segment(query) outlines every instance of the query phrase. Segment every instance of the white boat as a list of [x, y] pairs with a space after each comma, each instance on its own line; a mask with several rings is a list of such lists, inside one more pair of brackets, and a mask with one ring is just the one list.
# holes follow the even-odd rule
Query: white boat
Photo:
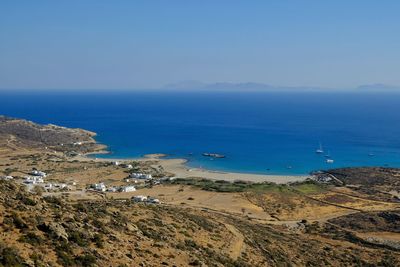
[[324, 153], [321, 143], [319, 143], [319, 147], [318, 150], [317, 148], [315, 152], [318, 154], [320, 154]]
[[334, 163], [334, 160], [332, 159], [326, 159], [326, 163], [330, 164]]

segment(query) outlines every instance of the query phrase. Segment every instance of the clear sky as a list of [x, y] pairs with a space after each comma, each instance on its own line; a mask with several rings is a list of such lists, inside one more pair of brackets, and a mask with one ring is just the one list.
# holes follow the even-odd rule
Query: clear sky
[[203, 0], [199, 1], [181, 0], [107, 0], [66, 0], [62, 1], [42, 0], [0, 0], [0, 88], [140, 88], [155, 87], [184, 80], [196, 80], [206, 82], [260, 82], [274, 85], [338, 87], [354, 87], [361, 84], [380, 83], [400, 85], [400, 1], [396, 0], [241, 0]]

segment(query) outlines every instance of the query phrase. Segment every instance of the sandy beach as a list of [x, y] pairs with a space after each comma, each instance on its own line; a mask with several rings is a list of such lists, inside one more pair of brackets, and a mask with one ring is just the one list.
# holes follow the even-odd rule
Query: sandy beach
[[252, 174], [244, 173], [226, 172], [214, 171], [205, 169], [195, 168], [190, 168], [186, 165], [186, 160], [182, 159], [160, 159], [159, 162], [162, 167], [168, 172], [174, 173], [176, 177], [182, 178], [195, 177], [210, 179], [232, 181], [239, 180], [255, 182], [266, 182], [285, 183], [305, 180], [309, 176], [297, 176], [275, 175], [268, 175]]
[[183, 159], [166, 159], [164, 154], [147, 154], [143, 158], [135, 159], [108, 159], [98, 158], [94, 159], [84, 156], [79, 156], [75, 159], [86, 161], [88, 160], [103, 161], [113, 161], [126, 162], [134, 160], [139, 161], [151, 161], [153, 166], [162, 166], [166, 172], [170, 173], [179, 178], [186, 178], [193, 177], [217, 180], [234, 181], [239, 180], [253, 182], [273, 182], [279, 184], [292, 182], [303, 181], [310, 176], [282, 175], [271, 175], [255, 174], [231, 172], [227, 172], [215, 171], [201, 168], [191, 168], [186, 165], [187, 160]]

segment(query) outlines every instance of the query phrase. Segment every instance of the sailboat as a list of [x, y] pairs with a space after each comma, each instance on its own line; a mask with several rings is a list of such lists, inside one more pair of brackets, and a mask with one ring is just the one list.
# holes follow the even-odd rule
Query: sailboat
[[319, 143], [319, 147], [318, 150], [317, 148], [315, 152], [318, 154], [320, 154], [324, 153], [321, 143]]

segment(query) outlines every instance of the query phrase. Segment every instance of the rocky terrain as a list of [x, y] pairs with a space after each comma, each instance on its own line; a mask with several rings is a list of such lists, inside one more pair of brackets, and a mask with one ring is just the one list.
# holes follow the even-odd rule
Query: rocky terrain
[[395, 266], [400, 264], [400, 253], [393, 249], [384, 248], [353, 237], [350, 232], [333, 227], [328, 231], [318, 224], [309, 225], [305, 222], [298, 224], [302, 230], [293, 232], [279, 226], [271, 226], [255, 223], [243, 218], [193, 209], [166, 205], [159, 206], [136, 204], [130, 201], [104, 200], [71, 202], [62, 198], [48, 197], [26, 192], [24, 187], [8, 181], [0, 181], [0, 209], [3, 215], [0, 222], [1, 239], [0, 248], [0, 263], [4, 266], [190, 266], [375, 266]]
[[378, 200], [400, 202], [400, 169], [395, 168], [373, 167], [361, 167], [357, 168], [350, 168], [332, 169], [324, 172], [332, 175], [341, 181], [345, 186], [350, 187], [356, 192], [366, 195], [371, 199]]
[[389, 211], [369, 212], [363, 212], [332, 219], [328, 221], [341, 227], [359, 232], [376, 232], [383, 231], [387, 232], [400, 233], [400, 210], [396, 210], [392, 211], [388, 210]]
[[98, 151], [104, 149], [104, 146], [97, 144], [93, 138], [96, 134], [87, 130], [79, 129], [72, 129], [54, 125], [41, 125], [30, 121], [2, 116], [0, 114], [0, 138], [7, 141], [9, 146], [28, 147], [28, 148], [37, 147], [52, 149], [59, 151], [66, 151], [84, 153]]

